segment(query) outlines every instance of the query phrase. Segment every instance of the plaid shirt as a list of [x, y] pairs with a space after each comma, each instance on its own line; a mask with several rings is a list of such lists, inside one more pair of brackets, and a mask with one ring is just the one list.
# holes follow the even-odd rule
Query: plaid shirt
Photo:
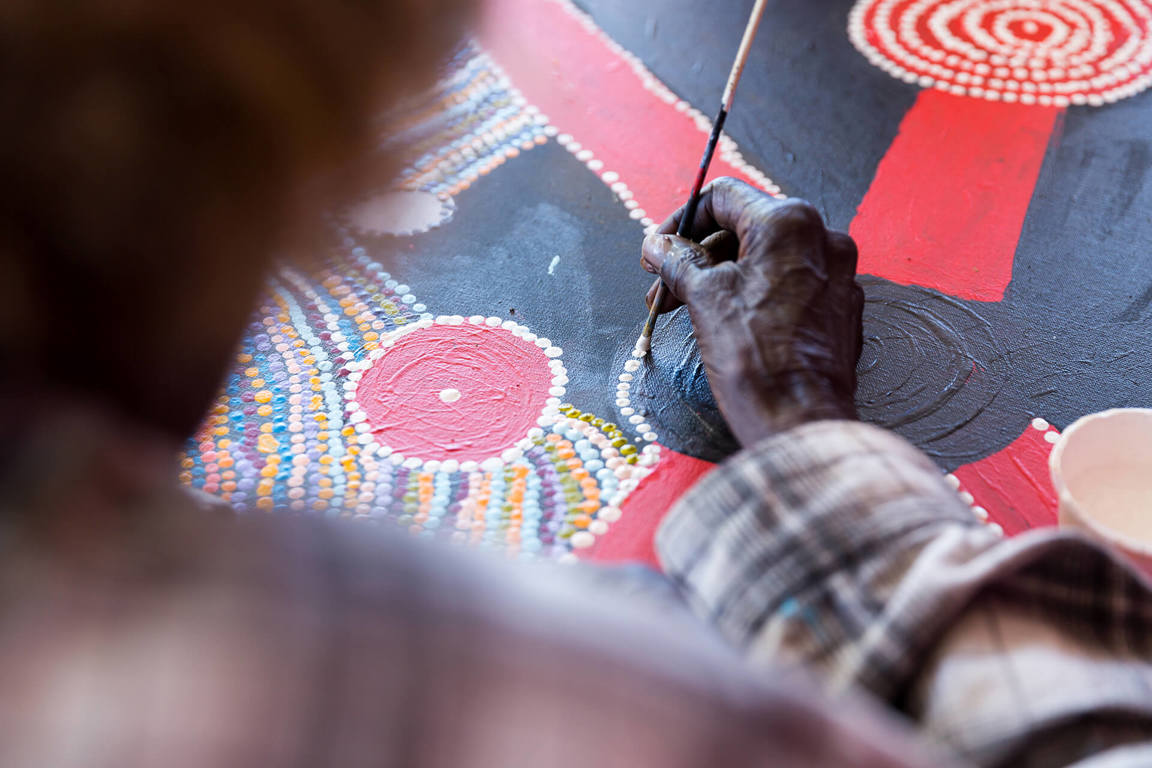
[[722, 464], [686, 495], [665, 521], [657, 539], [662, 563], [697, 612], [757, 664], [786, 662], [816, 670], [832, 691], [865, 690], [906, 714], [935, 740], [977, 764], [989, 766], [1152, 766], [1152, 598], [1144, 580], [1075, 533], [1043, 529], [1005, 541], [979, 522], [924, 455], [890, 432], [857, 423], [820, 421], [772, 438]]

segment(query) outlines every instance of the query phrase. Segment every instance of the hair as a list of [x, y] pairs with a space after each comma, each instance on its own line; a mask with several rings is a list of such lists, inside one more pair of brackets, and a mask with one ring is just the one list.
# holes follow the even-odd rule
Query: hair
[[468, 0], [85, 0], [68, 3], [10, 0], [0, 5], [0, 238], [0, 393], [46, 388], [94, 396], [136, 417], [179, 431], [191, 430], [210, 397], [260, 284], [269, 256], [344, 191], [379, 137], [372, 117], [428, 82], [437, 62], [464, 33]]

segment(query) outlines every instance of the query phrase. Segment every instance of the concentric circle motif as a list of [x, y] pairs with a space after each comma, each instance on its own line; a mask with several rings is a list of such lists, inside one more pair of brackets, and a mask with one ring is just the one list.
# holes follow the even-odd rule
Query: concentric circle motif
[[446, 316], [425, 320], [383, 338], [365, 362], [353, 363], [350, 377], [356, 385], [349, 395], [349, 419], [362, 435], [361, 443], [375, 446], [379, 456], [397, 455], [416, 466], [432, 461], [465, 471], [495, 470], [516, 459], [530, 446], [529, 431], [559, 418], [558, 406], [568, 378], [559, 358], [562, 350], [524, 327], [498, 318]]
[[1048, 106], [1089, 105], [1097, 106], [1135, 95], [1152, 85], [1152, 3], [1148, 0], [859, 0], [850, 13], [848, 31], [853, 44], [876, 66], [907, 82], [989, 100]]

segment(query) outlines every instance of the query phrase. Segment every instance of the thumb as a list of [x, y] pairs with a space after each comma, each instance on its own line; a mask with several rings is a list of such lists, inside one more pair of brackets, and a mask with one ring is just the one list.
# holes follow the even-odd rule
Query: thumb
[[687, 301], [692, 290], [692, 286], [708, 264], [707, 254], [703, 247], [689, 240], [674, 235], [650, 234], [644, 240], [642, 250], [642, 264], [645, 270], [659, 275], [673, 295], [682, 301]]

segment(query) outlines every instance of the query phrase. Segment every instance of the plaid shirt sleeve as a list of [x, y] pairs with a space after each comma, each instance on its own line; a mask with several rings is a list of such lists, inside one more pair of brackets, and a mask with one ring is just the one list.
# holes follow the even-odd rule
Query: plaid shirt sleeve
[[664, 568], [696, 610], [755, 661], [790, 662], [815, 669], [832, 690], [863, 689], [915, 718], [930, 736], [979, 765], [1152, 766], [1152, 597], [1141, 578], [1086, 540], [1066, 531], [1037, 531], [1006, 541], [978, 522], [926, 456], [892, 433], [857, 422], [812, 423], [769, 439], [729, 460], [702, 480], [669, 514], [656, 541]]

